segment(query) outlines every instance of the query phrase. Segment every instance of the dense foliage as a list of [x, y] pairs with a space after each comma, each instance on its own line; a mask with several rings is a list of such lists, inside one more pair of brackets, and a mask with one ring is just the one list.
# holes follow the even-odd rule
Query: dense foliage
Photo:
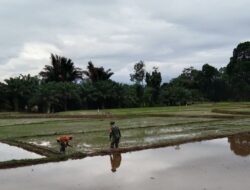
[[47, 82], [51, 81], [62, 82], [71, 82], [82, 78], [82, 72], [80, 68], [76, 68], [75, 69], [74, 64], [71, 60], [64, 57], [59, 57], [61, 56], [51, 54], [51, 65], [45, 65], [45, 69], [38, 74], [43, 78], [43, 80]]
[[46, 113], [79, 109], [94, 109], [117, 108], [148, 106], [183, 105], [190, 104], [197, 101], [222, 101], [231, 100], [246, 101], [250, 100], [250, 42], [245, 42], [239, 44], [234, 50], [229, 63], [226, 67], [218, 69], [208, 64], [204, 64], [200, 71], [192, 67], [185, 68], [181, 74], [167, 83], [162, 83], [161, 72], [154, 66], [152, 72], [146, 71], [144, 62], [140, 61], [134, 65], [134, 71], [130, 74], [130, 78], [133, 84], [124, 84], [113, 81], [109, 78], [114, 74], [110, 69], [106, 70], [102, 67], [95, 67], [91, 60], [88, 64], [86, 70], [75, 67], [71, 59], [51, 54], [51, 65], [46, 65], [44, 69], [40, 72], [38, 76], [22, 75], [13, 78], [5, 79], [0, 85], [0, 111], [7, 111], [47, 112]]

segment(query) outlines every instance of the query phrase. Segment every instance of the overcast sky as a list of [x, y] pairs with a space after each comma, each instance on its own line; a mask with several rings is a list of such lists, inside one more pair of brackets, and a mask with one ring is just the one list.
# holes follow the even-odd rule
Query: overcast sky
[[76, 66], [85, 69], [89, 60], [98, 66], [102, 66], [106, 69], [111, 68], [114, 73], [112, 79], [121, 82], [129, 82], [129, 74], [133, 69], [133, 64], [143, 59], [149, 71], [153, 66], [158, 66], [163, 76], [163, 80], [166, 81], [180, 74], [183, 68], [191, 66], [200, 69], [205, 62], [219, 68], [227, 64], [234, 48], [241, 42], [250, 40], [250, 0], [244, 0], [155, 0], [55, 0], [0, 0], [0, 80], [11, 77], [29, 73], [35, 75], [39, 73], [45, 65], [50, 63], [50, 53], [55, 53], [72, 59]]

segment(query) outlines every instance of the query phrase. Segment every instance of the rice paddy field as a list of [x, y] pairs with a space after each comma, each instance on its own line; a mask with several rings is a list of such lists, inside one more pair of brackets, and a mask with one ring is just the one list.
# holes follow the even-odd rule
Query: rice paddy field
[[[34, 159], [8, 160], [0, 162], [0, 168], [5, 168], [36, 164], [78, 158], [82, 158], [88, 156], [102, 155], [109, 154], [114, 151], [119, 152], [129, 152], [138, 150], [162, 147], [172, 145], [177, 145], [188, 142], [198, 141], [225, 137], [246, 132], [250, 132], [250, 103], [246, 102], [230, 102], [226, 103], [207, 103], [184, 106], [144, 108], [118, 109], [96, 110], [86, 110], [72, 111], [53, 114], [48, 114], [8, 113], [6, 112], [0, 113], [0, 142], [10, 145], [20, 147], [26, 150], [42, 155], [42, 158]], [[110, 149], [109, 133], [110, 121], [115, 121], [116, 125], [120, 127], [122, 135], [120, 148], [115, 150]], [[73, 147], [68, 147], [65, 154], [60, 154], [59, 149], [60, 148], [56, 140], [61, 135], [72, 135], [74, 140], [70, 143]]]

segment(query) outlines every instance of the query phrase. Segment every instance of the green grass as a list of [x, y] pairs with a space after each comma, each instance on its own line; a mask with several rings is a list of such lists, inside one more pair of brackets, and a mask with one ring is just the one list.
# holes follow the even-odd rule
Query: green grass
[[[109, 149], [109, 124], [111, 120], [115, 120], [117, 124], [121, 129], [122, 134], [121, 145], [122, 148], [144, 147], [148, 147], [156, 145], [160, 143], [185, 142], [194, 139], [203, 139], [216, 137], [250, 131], [250, 118], [246, 115], [222, 113], [217, 113], [211, 112], [215, 109], [224, 110], [233, 110], [242, 111], [250, 109], [250, 103], [244, 102], [226, 102], [216, 104], [212, 103], [208, 103], [184, 106], [147, 108], [113, 109], [97, 112], [97, 110], [85, 110], [64, 112], [50, 115], [40, 114], [14, 113], [0, 113], [0, 140], [11, 144], [18, 145], [28, 150], [40, 153], [46, 152], [47, 160], [56, 160], [59, 149], [56, 139], [59, 135], [66, 134], [73, 135], [72, 148], [67, 148], [66, 158], [74, 157], [71, 155], [84, 155]], [[99, 117], [88, 118], [89, 114]], [[79, 116], [76, 118], [71, 118], [67, 116]], [[61, 118], [53, 118], [55, 115]], [[59, 155], [58, 160], [62, 159]]]
[[211, 110], [214, 109], [218, 108], [223, 109], [223, 108], [228, 109], [244, 109], [249, 107], [250, 109], [250, 102], [224, 102], [220, 103], [210, 103], [196, 104], [184, 106], [175, 106], [163, 107], [159, 107], [133, 108], [113, 109], [98, 110], [87, 110], [81, 110], [73, 111], [61, 112], [58, 114], [63, 115], [90, 115], [105, 115], [109, 114], [116, 115], [132, 115], [137, 114], [135, 115], [152, 114], [162, 114], [173, 113], [171, 114], [178, 113], [188, 114], [193, 113], [201, 114], [208, 113], [212, 113]]
[[[212, 120], [208, 121], [206, 120], [197, 122], [197, 121], [182, 123], [181, 122], [173, 124], [152, 126], [146, 126], [125, 128], [121, 128], [122, 134], [121, 147], [131, 147], [140, 145], [141, 146], [159, 142], [181, 138], [198, 137], [203, 137], [221, 134], [226, 133], [231, 134], [250, 130], [250, 119], [240, 119], [238, 120]], [[79, 151], [86, 153], [104, 149], [109, 147], [108, 130], [101, 130], [103, 131], [80, 133], [74, 134], [74, 139], [71, 143], [73, 147], [68, 149], [68, 153], [74, 153]], [[35, 137], [18, 139], [27, 143], [32, 143], [38, 145], [47, 144], [51, 148], [55, 150], [59, 148], [55, 140], [57, 136], [53, 135], [51, 136]]]

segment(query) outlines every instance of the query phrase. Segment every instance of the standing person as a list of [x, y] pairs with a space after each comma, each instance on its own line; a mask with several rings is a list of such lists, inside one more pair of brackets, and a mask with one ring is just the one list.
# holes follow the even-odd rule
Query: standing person
[[111, 143], [110, 147], [112, 148], [116, 147], [114, 148], [117, 148], [119, 147], [119, 143], [120, 141], [121, 135], [119, 127], [116, 126], [114, 121], [113, 121], [109, 123], [111, 124], [109, 125], [111, 125], [109, 137], [110, 137]]

